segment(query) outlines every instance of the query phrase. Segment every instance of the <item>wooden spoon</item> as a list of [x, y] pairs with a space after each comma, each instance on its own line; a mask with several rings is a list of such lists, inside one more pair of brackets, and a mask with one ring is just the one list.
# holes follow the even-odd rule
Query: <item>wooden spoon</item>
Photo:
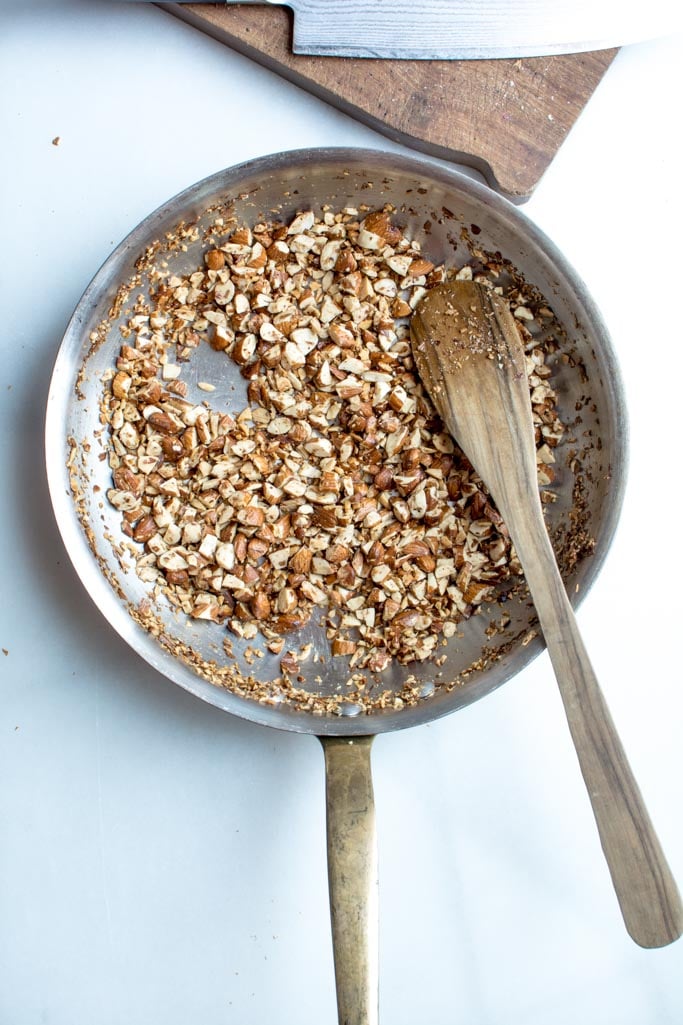
[[625, 924], [632, 938], [643, 947], [660, 947], [673, 941], [683, 933], [683, 908], [678, 890], [662, 851], [590, 663], [558, 569], [545, 524], [538, 489], [535, 440], [524, 352], [519, 332], [507, 303], [488, 287], [469, 281], [457, 281], [431, 289], [416, 309], [411, 322], [412, 350], [419, 374], [439, 414], [486, 485], [504, 519], [525, 574], [557, 680], [574, 743]]

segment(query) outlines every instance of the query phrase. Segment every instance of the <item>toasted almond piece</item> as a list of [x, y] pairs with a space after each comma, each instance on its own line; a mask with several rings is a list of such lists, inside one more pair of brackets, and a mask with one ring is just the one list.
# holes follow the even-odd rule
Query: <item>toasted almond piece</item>
[[291, 613], [298, 606], [298, 599], [293, 588], [287, 587], [281, 589], [278, 595], [276, 604], [277, 606], [277, 611], [281, 614]]
[[290, 224], [287, 230], [287, 235], [297, 235], [311, 229], [315, 222], [315, 216], [313, 211], [306, 211], [297, 215]]
[[315, 585], [310, 581], [306, 579], [301, 583], [300, 588], [302, 594], [312, 602], [315, 606], [326, 604], [327, 598], [325, 591]]
[[120, 370], [114, 377], [112, 381], [112, 391], [115, 397], [121, 399], [126, 399], [128, 395], [132, 382], [130, 375]]
[[220, 249], [214, 249], [208, 251], [205, 255], [204, 259], [208, 269], [216, 271], [222, 269], [225, 265], [225, 255]]
[[232, 357], [238, 364], [243, 365], [249, 362], [255, 353], [257, 342], [256, 336], [252, 334], [247, 334], [239, 337], [236, 341], [232, 351]]
[[185, 425], [177, 418], [170, 415], [166, 412], [158, 410], [151, 412], [148, 418], [148, 422], [153, 429], [159, 433], [165, 435], [176, 435], [180, 434]]
[[310, 570], [312, 558], [312, 551], [308, 548], [303, 546], [294, 553], [289, 562], [289, 567], [294, 573], [303, 574], [307, 574]]
[[[363, 222], [363, 227], [366, 231], [375, 233], [383, 239], [393, 235], [394, 231], [389, 215], [383, 211], [374, 211], [367, 214]], [[359, 241], [362, 246], [363, 243]]]
[[238, 522], [246, 526], [253, 527], [262, 527], [265, 521], [265, 515], [264, 510], [257, 506], [246, 506], [248, 507], [238, 510], [237, 517]]
[[291, 369], [296, 369], [305, 366], [306, 362], [306, 357], [303, 351], [295, 341], [288, 341], [284, 346], [283, 353], [284, 359]]
[[266, 429], [270, 435], [283, 435], [289, 432], [293, 425], [292, 421], [288, 416], [274, 417], [268, 424]]
[[151, 515], [147, 515], [138, 521], [133, 532], [133, 537], [136, 542], [144, 543], [150, 540], [157, 532], [157, 525]]
[[409, 272], [412, 277], [419, 277], [424, 276], [430, 273], [434, 270], [434, 264], [422, 258], [415, 258], [410, 265]]
[[357, 644], [353, 641], [338, 637], [333, 640], [331, 648], [332, 654], [334, 657], [353, 654], [357, 649]]
[[251, 603], [251, 609], [254, 616], [257, 620], [264, 620], [268, 618], [271, 612], [271, 604], [270, 600], [266, 594], [259, 591], [254, 597]]

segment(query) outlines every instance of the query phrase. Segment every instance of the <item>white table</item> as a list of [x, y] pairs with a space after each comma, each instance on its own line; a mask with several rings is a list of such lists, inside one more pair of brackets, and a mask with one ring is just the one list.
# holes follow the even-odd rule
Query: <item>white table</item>
[[[155, 674], [109, 628], [76, 579], [53, 522], [43, 467], [43, 412], [52, 364], [67, 318], [93, 273], [119, 240], [149, 211], [192, 181], [252, 156], [294, 147], [336, 144], [401, 149], [152, 6], [72, 1], [43, 6], [8, 4], [0, 12], [0, 198], [3, 234], [0, 387], [0, 524], [0, 1021], [5, 1025], [319, 1025], [336, 1021], [326, 885], [322, 756], [316, 739], [268, 731], [220, 714]], [[493, 696], [444, 721], [377, 740], [374, 759], [380, 836], [382, 1021], [389, 1025], [671, 1025], [683, 1021], [683, 945], [645, 952], [631, 943], [622, 926], [546, 656]], [[622, 521], [604, 572], [579, 613], [587, 643], [673, 870], [683, 882], [682, 748], [680, 447], [683, 367], [680, 320], [671, 311], [681, 287], [680, 98], [683, 38], [673, 37], [622, 49], [526, 208], [583, 275], [603, 312], [620, 358], [631, 414], [631, 472]]]

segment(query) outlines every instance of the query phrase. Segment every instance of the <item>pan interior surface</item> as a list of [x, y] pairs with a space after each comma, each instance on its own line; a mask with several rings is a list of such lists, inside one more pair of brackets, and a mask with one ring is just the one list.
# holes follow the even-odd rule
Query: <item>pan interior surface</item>
[[[620, 509], [625, 472], [626, 424], [619, 373], [605, 328], [582, 283], [554, 247], [516, 208], [467, 178], [422, 161], [379, 152], [351, 150], [307, 150], [264, 158], [218, 173], [183, 192], [147, 218], [112, 254], [85, 292], [68, 327], [55, 366], [48, 404], [45, 446], [50, 490], [60, 530], [71, 558], [91, 597], [121, 636], [156, 669], [197, 696], [225, 710], [261, 724], [324, 735], [367, 734], [411, 726], [444, 715], [489, 693], [528, 663], [542, 648], [528, 595], [521, 593], [504, 602], [505, 628], [500, 627], [503, 606], [495, 602], [461, 624], [440, 653], [444, 662], [394, 663], [359, 687], [345, 658], [332, 658], [324, 630], [310, 622], [297, 634], [296, 645], [310, 643], [314, 656], [302, 665], [296, 702], [285, 696], [275, 682], [280, 676], [279, 656], [268, 652], [254, 663], [247, 649], [254, 643], [231, 636], [233, 658], [225, 651], [226, 628], [216, 623], [190, 619], [161, 598], [155, 598], [137, 575], [118, 512], [104, 498], [112, 480], [106, 457], [108, 438], [101, 419], [102, 390], [116, 362], [124, 327], [136, 297], [149, 294], [149, 267], [161, 259], [179, 276], [202, 265], [206, 231], [225, 210], [240, 223], [289, 218], [303, 210], [337, 209], [362, 204], [373, 210], [390, 204], [397, 210], [394, 219], [434, 263], [459, 267], [470, 258], [472, 246], [507, 260], [543, 294], [561, 328], [552, 381], [562, 419], [569, 428], [557, 451], [554, 500], [547, 508], [551, 535], [568, 539], [576, 529], [576, 499], [582, 493], [582, 530], [593, 538], [592, 553], [571, 565], [565, 580], [573, 600], [580, 600], [595, 578], [611, 540]], [[188, 380], [197, 403], [207, 399], [196, 387], [200, 381], [213, 381], [212, 407], [236, 414], [247, 406], [246, 383], [233, 361], [203, 345], [195, 353]], [[167, 244], [182, 225], [189, 228], [182, 245]], [[365, 695], [383, 695], [382, 702], [364, 703]]]

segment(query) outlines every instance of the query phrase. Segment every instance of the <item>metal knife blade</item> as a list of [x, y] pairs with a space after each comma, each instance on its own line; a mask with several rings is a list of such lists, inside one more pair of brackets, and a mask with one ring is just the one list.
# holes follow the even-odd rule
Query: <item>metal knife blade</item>
[[419, 60], [525, 57], [572, 53], [615, 47], [683, 30], [683, 6], [676, 0], [593, 0], [285, 0], [222, 0], [226, 3], [268, 3], [289, 6], [294, 12], [293, 53], [306, 55]]

